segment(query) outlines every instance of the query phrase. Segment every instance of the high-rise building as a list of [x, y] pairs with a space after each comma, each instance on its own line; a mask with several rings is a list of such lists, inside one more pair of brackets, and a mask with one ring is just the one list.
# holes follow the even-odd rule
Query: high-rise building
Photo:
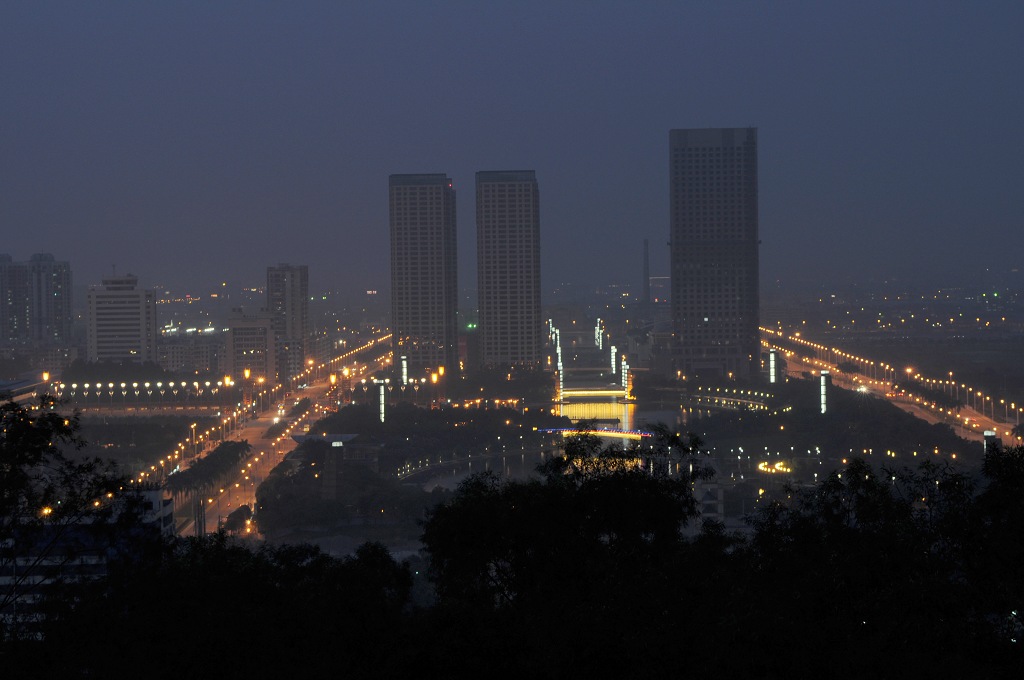
[[480, 349], [482, 363], [487, 366], [540, 366], [544, 328], [541, 316], [539, 198], [535, 171], [489, 171], [476, 173], [476, 191]]
[[304, 371], [306, 355], [311, 353], [311, 330], [309, 310], [308, 279], [308, 266], [302, 265], [278, 264], [280, 265], [267, 267], [266, 310], [273, 315], [273, 327], [277, 345], [277, 358], [276, 365], [282, 382]]
[[393, 344], [395, 357], [407, 356], [411, 371], [457, 366], [457, 273], [455, 192], [450, 178], [443, 174], [390, 175], [389, 182], [389, 199], [391, 254], [391, 291]]
[[139, 288], [137, 277], [130, 274], [125, 276], [105, 278], [100, 285], [90, 287], [87, 293], [88, 316], [87, 321], [87, 359], [92, 362], [107, 361], [140, 363], [157, 361], [157, 338], [158, 332], [154, 291]]
[[0, 255], [0, 344], [45, 347], [61, 346], [69, 343], [71, 337], [72, 309], [71, 269], [69, 262], [57, 262], [52, 254], [33, 254], [28, 262], [14, 262], [9, 255]]
[[757, 128], [670, 130], [670, 215], [671, 303], [676, 341], [676, 368], [686, 374], [745, 377], [758, 371], [760, 354], [758, 326], [759, 302]]

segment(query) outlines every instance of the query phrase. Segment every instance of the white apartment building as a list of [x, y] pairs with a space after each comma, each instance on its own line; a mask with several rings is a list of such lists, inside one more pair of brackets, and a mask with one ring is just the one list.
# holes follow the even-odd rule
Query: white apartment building
[[157, 361], [157, 340], [158, 332], [154, 291], [139, 288], [137, 276], [129, 275], [119, 277], [105, 278], [99, 286], [91, 286], [87, 294], [88, 315], [87, 320], [87, 361], [106, 361], [140, 363]]

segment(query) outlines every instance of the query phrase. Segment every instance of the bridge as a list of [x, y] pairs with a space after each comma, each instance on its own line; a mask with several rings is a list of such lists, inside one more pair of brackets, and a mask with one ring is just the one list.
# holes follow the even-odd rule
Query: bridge
[[459, 456], [453, 454], [428, 456], [414, 462], [410, 461], [397, 469], [394, 474], [399, 481], [408, 481], [418, 475], [429, 473], [435, 474], [444, 470], [455, 470], [463, 465], [472, 472], [474, 463], [482, 465], [481, 470], [489, 469], [490, 462], [496, 459], [518, 455], [524, 461], [527, 454], [532, 457], [536, 455], [543, 459], [552, 453], [544, 448], [530, 449], [523, 449], [486, 451]]
[[653, 433], [645, 431], [633, 430], [611, 429], [587, 429], [583, 430], [575, 428], [557, 428], [553, 429], [542, 429], [538, 431], [547, 434], [557, 434], [567, 437], [579, 435], [590, 435], [605, 438], [639, 441], [645, 438], [649, 438], [653, 437]]

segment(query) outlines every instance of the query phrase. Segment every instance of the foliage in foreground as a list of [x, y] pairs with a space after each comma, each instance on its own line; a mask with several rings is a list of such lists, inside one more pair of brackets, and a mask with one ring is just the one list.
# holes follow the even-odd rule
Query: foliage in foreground
[[81, 446], [77, 416], [67, 417], [56, 410], [57, 400], [45, 395], [27, 407], [10, 400], [0, 405], [0, 643], [34, 635], [40, 600], [51, 581], [61, 576], [68, 564], [113, 547], [125, 528], [133, 499], [120, 491], [125, 481], [114, 472], [113, 466], [98, 459], [82, 458], [69, 454]]
[[749, 536], [730, 535], [711, 523], [691, 538], [683, 528], [698, 520], [690, 483], [702, 476], [698, 444], [666, 435], [655, 450], [607, 450], [586, 436], [570, 441], [565, 457], [545, 467], [540, 481], [505, 482], [488, 475], [471, 478], [428, 516], [423, 537], [433, 594], [423, 597], [424, 580], [377, 545], [365, 545], [354, 557], [335, 559], [311, 547], [274, 548], [234, 542], [222, 536], [174, 542], [146, 559], [111, 563], [109, 577], [71, 589], [46, 622], [45, 639], [0, 646], [4, 668], [74, 677], [138, 677], [140, 667], [154, 677], [210, 676], [397, 677], [707, 677], [1008, 677], [1024, 663], [1020, 647], [1024, 593], [1024, 450], [991, 453], [979, 480], [942, 465], [879, 471], [857, 460], [819, 484], [764, 508], [754, 517]]
[[710, 524], [691, 540], [678, 531], [678, 521], [688, 516], [669, 484], [644, 473], [621, 471], [567, 483], [565, 477], [526, 483], [503, 483], [489, 476], [472, 479], [430, 517], [423, 535], [440, 603], [430, 612], [439, 630], [433, 659], [458, 658], [464, 674], [486, 666], [488, 653], [498, 655], [524, 676], [563, 677], [608, 674], [625, 677], [662, 677], [719, 673], [739, 677], [901, 677], [920, 674], [935, 677], [993, 677], [1022, 664], [1024, 545], [1024, 450], [1014, 449], [989, 455], [983, 480], [972, 480], [951, 467], [925, 464], [916, 469], [876, 471], [859, 459], [811, 489], [791, 490], [789, 499], [766, 506], [753, 518], [750, 536], [730, 535]]
[[307, 441], [288, 454], [284, 463], [274, 468], [266, 480], [256, 490], [256, 517], [261, 533], [270, 536], [285, 534], [291, 531], [318, 531], [327, 533], [353, 531], [365, 536], [369, 526], [390, 527], [388, 534], [416, 540], [424, 510], [436, 502], [438, 493], [429, 493], [414, 485], [404, 485], [395, 478], [378, 474], [360, 462], [331, 460], [337, 451], [324, 441]]
[[394, 637], [401, 629], [412, 580], [408, 568], [395, 562], [382, 545], [364, 544], [352, 558], [336, 559], [310, 546], [250, 546], [217, 534], [201, 539], [181, 539], [169, 545], [156, 563], [113, 573], [106, 584], [83, 587], [74, 613], [52, 623], [44, 647], [57, 652], [46, 659], [47, 671], [65, 677], [139, 677], [142, 668], [149, 677], [369, 677], [393, 667], [389, 646], [381, 643]]

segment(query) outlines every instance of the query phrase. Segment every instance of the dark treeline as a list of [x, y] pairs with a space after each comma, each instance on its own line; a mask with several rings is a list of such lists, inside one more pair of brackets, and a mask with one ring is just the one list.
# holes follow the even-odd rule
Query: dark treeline
[[67, 584], [39, 624], [42, 638], [4, 639], [0, 662], [16, 676], [71, 677], [514, 677], [965, 678], [1014, 677], [1024, 660], [1020, 647], [1024, 593], [1024, 450], [991, 452], [977, 479], [949, 466], [926, 463], [912, 469], [876, 469], [858, 459], [812, 488], [797, 490], [757, 511], [748, 534], [733, 535], [699, 518], [692, 485], [709, 476], [697, 441], [663, 433], [657, 454], [683, 461], [684, 476], [657, 476], [636, 467], [632, 453], [606, 448], [588, 435], [567, 440], [565, 456], [550, 460], [533, 480], [517, 482], [486, 475], [469, 478], [452, 496], [429, 512], [422, 528], [423, 558], [399, 564], [379, 545], [367, 544], [351, 557], [336, 559], [310, 547], [273, 547], [232, 541], [222, 535], [170, 542], [127, 561], [110, 561], [107, 578]]
[[[417, 544], [424, 512], [446, 496], [441, 488], [428, 493], [414, 483], [403, 483], [394, 473], [407, 464], [414, 468], [429, 459], [433, 462], [486, 454], [536, 454], [552, 448], [553, 436], [540, 431], [545, 428], [568, 426], [568, 420], [539, 410], [523, 412], [508, 408], [452, 408], [426, 409], [402, 403], [389, 407], [386, 421], [382, 423], [375, 405], [350, 405], [312, 424], [309, 433], [360, 435], [343, 449], [322, 442], [304, 441], [258, 487], [256, 519], [260, 532], [274, 540], [314, 540], [329, 536], [344, 536], [358, 541], [379, 540], [392, 544]], [[340, 455], [351, 450], [352, 458]]]
[[302, 532], [306, 541], [316, 534], [355, 534], [360, 542], [370, 537], [378, 540], [415, 542], [421, 532], [418, 523], [423, 517], [424, 511], [445, 496], [439, 488], [432, 494], [415, 485], [404, 485], [392, 475], [379, 475], [363, 463], [331, 460], [337, 450], [324, 441], [307, 441], [288, 454], [283, 463], [274, 468], [258, 489], [256, 496], [257, 523], [261, 533], [272, 539], [295, 532]]
[[400, 403], [389, 408], [385, 422], [381, 422], [376, 407], [368, 404], [350, 405], [322, 419], [311, 426], [311, 433], [359, 434], [372, 438], [382, 445], [379, 463], [382, 473], [392, 472], [403, 464], [434, 455], [463, 457], [470, 454], [475, 455], [504, 446], [509, 452], [525, 449], [539, 451], [551, 437], [538, 432], [539, 429], [572, 427], [568, 418], [553, 415], [541, 409], [522, 411], [510, 408], [455, 408], [423, 409], [410, 404]]
[[288, 418], [293, 419], [298, 417], [307, 411], [310, 407], [312, 403], [310, 399], [304, 397], [296, 402], [291, 408], [288, 413]]
[[938, 449], [944, 457], [956, 452], [959, 459], [967, 456], [976, 463], [980, 458], [982, 444], [962, 439], [950, 425], [943, 423], [931, 424], [900, 409], [896, 404], [858, 392], [835, 387], [829, 391], [827, 413], [820, 414], [819, 389], [815, 381], [792, 380], [772, 387], [773, 396], [768, 410], [728, 412], [724, 411], [692, 420], [687, 424], [719, 452], [739, 444], [754, 452], [765, 447], [770, 451], [789, 450], [792, 446], [797, 453], [818, 447], [824, 460], [837, 461], [849, 455], [871, 451], [880, 456], [888, 449], [903, 455], [899, 459], [913, 458], [912, 453], [925, 454]]

